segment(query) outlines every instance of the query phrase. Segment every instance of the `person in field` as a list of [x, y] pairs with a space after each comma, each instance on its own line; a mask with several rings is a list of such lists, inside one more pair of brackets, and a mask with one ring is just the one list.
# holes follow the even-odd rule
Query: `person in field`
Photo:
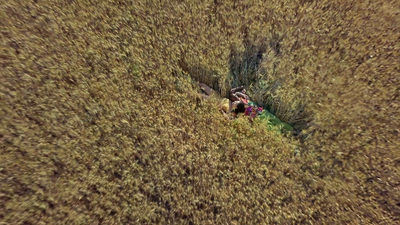
[[232, 111], [232, 109], [237, 107], [239, 103], [244, 103], [242, 104], [247, 105], [250, 98], [249, 97], [246, 93], [245, 87], [241, 86], [240, 87], [234, 88], [230, 90], [229, 97], [230, 103], [229, 107], [229, 111]]
[[[234, 117], [237, 117], [240, 113], [244, 113], [247, 116], [252, 120], [262, 111], [262, 106], [260, 112], [260, 108], [256, 109], [258, 108], [253, 104], [249, 104], [250, 99], [246, 92], [245, 88], [243, 86], [239, 86], [241, 87], [234, 88], [230, 90], [228, 99], [226, 99], [229, 104], [229, 110], [223, 105], [221, 106], [223, 111], [226, 113], [230, 114]], [[202, 94], [202, 99], [206, 99], [215, 92], [212, 88], [207, 85], [203, 83], [199, 83], [199, 86], [203, 93]]]

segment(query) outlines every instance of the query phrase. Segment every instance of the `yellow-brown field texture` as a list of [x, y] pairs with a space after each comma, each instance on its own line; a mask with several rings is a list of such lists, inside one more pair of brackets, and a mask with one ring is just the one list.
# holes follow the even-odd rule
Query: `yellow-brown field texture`
[[[244, 1], [39, 1], [18, 1], [0, 0], [0, 222], [6, 224], [255, 224], [400, 224], [400, 117], [399, 113], [400, 67], [400, 1], [345, 0]], [[225, 97], [230, 87], [245, 84], [254, 100], [263, 105], [300, 132], [297, 137], [268, 130], [262, 121], [249, 122], [244, 116], [230, 121], [218, 110], [219, 100], [216, 96], [205, 102], [198, 96], [197, 81], [207, 83]]]

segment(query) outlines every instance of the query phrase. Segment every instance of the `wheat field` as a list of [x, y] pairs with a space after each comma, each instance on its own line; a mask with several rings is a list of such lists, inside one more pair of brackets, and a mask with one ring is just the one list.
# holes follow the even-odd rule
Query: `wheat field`
[[[123, 1], [67, 0], [63, 1], [33, 0], [0, 0], [0, 223], [5, 224], [400, 224], [400, 109], [399, 95], [400, 85], [400, 2], [363, 0], [224, 1], [156, 0]], [[205, 102], [199, 95], [198, 82], [207, 83], [222, 97], [227, 97], [230, 88], [244, 84], [253, 100], [295, 128], [299, 135], [282, 134], [272, 131], [260, 120], [250, 123], [245, 116], [230, 121], [219, 109], [220, 99], [214, 96]]]

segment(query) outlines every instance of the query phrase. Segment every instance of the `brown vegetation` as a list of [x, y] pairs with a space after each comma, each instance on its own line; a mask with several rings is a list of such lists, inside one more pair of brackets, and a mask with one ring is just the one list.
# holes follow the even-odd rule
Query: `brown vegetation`
[[[324, 223], [399, 224], [400, 211], [399, 94], [399, 8], [398, 1], [260, 1], [59, 1], [16, 1], [2, 0], [0, 4], [1, 47], [0, 52], [0, 221], [13, 224], [94, 223], [116, 224], [161, 223], [198, 224], [202, 223], [257, 224]], [[247, 85], [252, 97], [301, 131], [301, 139], [283, 136], [267, 130], [261, 122], [249, 123], [244, 117], [231, 122], [218, 112], [217, 100], [203, 101], [198, 97], [195, 80], [207, 83], [224, 96], [232, 85]]]

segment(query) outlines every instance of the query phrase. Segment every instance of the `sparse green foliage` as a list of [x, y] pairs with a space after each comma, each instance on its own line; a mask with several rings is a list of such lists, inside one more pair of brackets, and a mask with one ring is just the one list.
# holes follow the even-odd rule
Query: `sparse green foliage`
[[[398, 224], [400, 215], [399, 128], [399, 6], [398, 1], [303, 1], [148, 1], [19, 1], [1, 0], [0, 8], [0, 221], [13, 224], [100, 224], [212, 224]], [[253, 99], [302, 132], [299, 139], [279, 134], [266, 128], [262, 121], [256, 120], [251, 124], [245, 116], [231, 122], [218, 111], [218, 98], [202, 101], [197, 93], [196, 81], [207, 83], [224, 96], [232, 86], [246, 85]]]

